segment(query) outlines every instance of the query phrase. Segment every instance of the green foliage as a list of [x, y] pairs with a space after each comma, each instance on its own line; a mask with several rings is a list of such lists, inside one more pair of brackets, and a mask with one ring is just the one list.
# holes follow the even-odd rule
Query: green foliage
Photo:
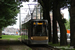
[[60, 46], [60, 43], [56, 44], [54, 44], [51, 42], [47, 43], [52, 46]]
[[0, 7], [1, 5], [0, 10], [0, 28], [5, 27], [9, 25], [12, 25], [16, 23], [17, 17], [16, 19], [17, 13], [19, 13], [19, 8], [21, 7], [17, 7], [21, 4], [17, 2], [14, 1], [16, 0], [1, 0], [0, 3]]
[[70, 20], [68, 21], [67, 19], [65, 24], [66, 28], [66, 29], [70, 29]]
[[75, 50], [74, 48], [70, 48], [70, 44], [69, 44], [66, 46], [60, 46], [60, 43], [56, 44], [52, 44], [52, 42], [49, 42], [48, 44], [56, 48], [58, 48], [62, 50]]
[[12, 35], [2, 35], [2, 39], [10, 40], [11, 39], [15, 39], [16, 40], [21, 37], [21, 36], [16, 35], [18, 36]]
[[62, 22], [65, 23], [66, 23], [66, 19], [62, 19]]
[[29, 2], [29, 0], [15, 0], [18, 2]]

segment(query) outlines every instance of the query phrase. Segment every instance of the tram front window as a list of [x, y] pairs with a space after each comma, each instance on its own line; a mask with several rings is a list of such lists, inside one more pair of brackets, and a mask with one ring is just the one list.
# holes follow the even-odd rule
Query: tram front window
[[47, 36], [46, 26], [44, 25], [35, 25], [33, 28], [33, 36]]

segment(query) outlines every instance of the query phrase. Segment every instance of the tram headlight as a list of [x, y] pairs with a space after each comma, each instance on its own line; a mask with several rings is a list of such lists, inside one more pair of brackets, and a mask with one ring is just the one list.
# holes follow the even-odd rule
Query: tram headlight
[[33, 40], [33, 37], [30, 38]]
[[48, 40], [48, 37], [45, 38]]
[[33, 24], [34, 25], [36, 25], [35, 21]]

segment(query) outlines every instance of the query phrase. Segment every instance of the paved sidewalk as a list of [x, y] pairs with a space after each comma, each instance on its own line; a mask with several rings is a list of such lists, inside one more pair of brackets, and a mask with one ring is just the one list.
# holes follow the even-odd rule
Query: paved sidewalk
[[0, 40], [0, 50], [33, 50], [27, 46], [20, 41], [18, 40], [14, 40], [10, 39], [12, 40]]

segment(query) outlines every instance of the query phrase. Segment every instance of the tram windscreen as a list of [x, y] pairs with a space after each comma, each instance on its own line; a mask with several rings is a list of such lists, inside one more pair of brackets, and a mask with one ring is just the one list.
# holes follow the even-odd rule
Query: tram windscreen
[[47, 36], [47, 32], [46, 25], [34, 25], [33, 28], [33, 36]]

